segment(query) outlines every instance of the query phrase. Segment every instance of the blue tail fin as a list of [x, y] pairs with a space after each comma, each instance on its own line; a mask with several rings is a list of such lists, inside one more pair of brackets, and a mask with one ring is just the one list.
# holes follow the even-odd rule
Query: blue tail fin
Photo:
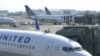
[[25, 5], [25, 8], [28, 16], [34, 16], [32, 15], [36, 16], [36, 14], [30, 9], [28, 5]]
[[35, 22], [36, 30], [40, 30], [38, 19], [35, 13], [30, 9], [28, 5], [25, 5], [26, 13], [27, 11], [28, 16], [35, 16], [34, 20], [35, 18]]
[[51, 13], [46, 6], [45, 9], [47, 15], [51, 15]]

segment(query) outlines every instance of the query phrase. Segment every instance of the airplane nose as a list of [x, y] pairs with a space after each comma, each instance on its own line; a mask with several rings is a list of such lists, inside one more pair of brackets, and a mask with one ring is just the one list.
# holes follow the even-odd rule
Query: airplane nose
[[82, 51], [77, 51], [70, 54], [70, 56], [92, 56], [90, 53], [84, 50]]
[[82, 51], [82, 52], [84, 56], [92, 56], [90, 53], [85, 50]]

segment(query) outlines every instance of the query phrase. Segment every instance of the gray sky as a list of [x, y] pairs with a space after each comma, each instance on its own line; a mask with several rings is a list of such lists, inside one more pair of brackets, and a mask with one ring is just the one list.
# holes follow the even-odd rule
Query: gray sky
[[9, 10], [11, 12], [21, 11], [25, 11], [24, 5], [28, 4], [26, 5], [28, 5], [33, 9], [44, 9], [44, 7], [48, 7], [50, 9], [71, 9], [84, 10], [93, 10], [100, 11], [100, 1], [98, 0], [0, 0], [0, 10]]

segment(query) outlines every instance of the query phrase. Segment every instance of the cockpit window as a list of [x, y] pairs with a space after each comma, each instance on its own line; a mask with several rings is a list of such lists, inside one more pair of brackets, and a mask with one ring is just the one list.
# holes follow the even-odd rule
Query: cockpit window
[[73, 52], [74, 51], [73, 48], [69, 47], [63, 47], [63, 50], [67, 52]]
[[81, 51], [84, 50], [80, 47], [75, 47], [74, 50], [77, 51]]
[[63, 47], [63, 51], [70, 52], [78, 51], [82, 51], [83, 49], [80, 47], [73, 47], [75, 48], [69, 47]]

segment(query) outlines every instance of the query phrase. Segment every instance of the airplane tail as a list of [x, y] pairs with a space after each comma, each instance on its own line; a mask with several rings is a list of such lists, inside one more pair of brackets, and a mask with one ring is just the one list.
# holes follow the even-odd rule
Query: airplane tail
[[40, 30], [38, 19], [35, 13], [30, 9], [28, 5], [25, 5], [26, 13], [27, 11], [28, 16], [35, 16], [34, 20], [35, 18], [35, 22], [36, 30]]
[[45, 9], [47, 15], [51, 15], [51, 13], [46, 6]]
[[25, 8], [28, 16], [34, 16], [32, 15], [36, 16], [36, 14], [30, 9], [28, 5], [25, 5]]

